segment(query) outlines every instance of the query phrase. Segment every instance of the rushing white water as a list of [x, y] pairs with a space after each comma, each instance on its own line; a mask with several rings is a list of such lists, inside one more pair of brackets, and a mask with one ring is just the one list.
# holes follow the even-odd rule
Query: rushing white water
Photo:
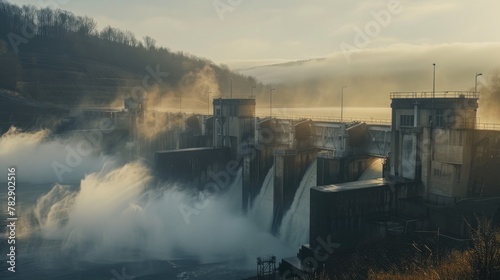
[[273, 219], [273, 202], [274, 180], [274, 164], [268, 172], [266, 176], [260, 191], [258, 195], [256, 196], [252, 206], [249, 212], [249, 217], [256, 223], [264, 230], [269, 232], [271, 230]]
[[91, 174], [81, 181], [80, 190], [73, 190], [66, 186], [57, 185], [48, 193], [39, 199], [35, 208], [35, 215], [45, 238], [62, 240], [65, 250], [77, 253], [85, 259], [115, 261], [141, 258], [150, 259], [196, 258], [203, 262], [213, 262], [245, 257], [253, 263], [256, 256], [263, 254], [274, 253], [278, 255], [288, 253], [288, 249], [280, 244], [279, 240], [255, 227], [246, 217], [235, 211], [230, 202], [241, 197], [241, 169], [229, 192], [209, 196], [205, 195], [204, 201], [193, 201], [194, 194], [179, 190], [173, 186], [151, 186], [152, 178], [148, 169], [140, 163], [134, 162], [119, 168]]
[[308, 243], [309, 233], [310, 194], [310, 188], [316, 186], [317, 178], [317, 165], [316, 161], [314, 161], [308, 168], [302, 179], [299, 187], [294, 197], [292, 205], [283, 218], [279, 233], [279, 237], [282, 242], [291, 246], [298, 247], [302, 244]]
[[[100, 155], [100, 146], [92, 144], [84, 135], [76, 134], [66, 138], [50, 139], [50, 131], [46, 130], [42, 130], [31, 132], [24, 132], [12, 126], [7, 132], [0, 136], [0, 170], [5, 170], [10, 166], [18, 167], [18, 171], [19, 175], [16, 179], [21, 182], [40, 183], [51, 183], [55, 182], [64, 183], [78, 183], [87, 173], [99, 171], [105, 162], [112, 162], [110, 157]], [[7, 178], [5, 177], [6, 173], [0, 173], [0, 182], [5, 182]]]
[[[241, 167], [231, 186], [222, 186], [220, 193], [213, 189], [202, 192], [171, 184], [159, 184], [155, 180], [150, 169], [141, 161], [120, 165], [114, 156], [104, 157], [93, 154], [82, 157], [82, 163], [70, 165], [72, 172], [65, 173], [64, 183], [58, 183], [50, 164], [55, 161], [66, 163], [67, 147], [78, 151], [80, 140], [77, 135], [71, 139], [54, 139], [45, 132], [22, 132], [14, 129], [0, 137], [0, 167], [5, 170], [13, 164], [16, 168], [19, 181], [48, 182], [41, 184], [21, 183], [18, 194], [22, 203], [16, 205], [21, 221], [16, 225], [20, 246], [19, 251], [27, 260], [22, 279], [41, 279], [40, 274], [56, 272], [63, 276], [50, 279], [93, 279], [97, 272], [113, 277], [110, 271], [121, 271], [122, 263], [127, 263], [127, 274], [131, 263], [141, 267], [130, 275], [168, 275], [157, 279], [174, 279], [177, 272], [184, 279], [222, 279], [222, 274], [228, 279], [239, 279], [250, 276], [249, 271], [255, 271], [255, 257], [272, 254], [279, 258], [295, 254], [294, 250], [287, 246], [267, 231], [262, 229], [241, 212], [242, 172]], [[158, 262], [176, 263], [175, 267], [150, 268], [142, 267], [144, 263]], [[202, 278], [208, 275], [219, 275], [211, 278]], [[0, 210], [0, 216], [5, 217], [5, 213]], [[0, 182], [6, 179], [0, 175]]]

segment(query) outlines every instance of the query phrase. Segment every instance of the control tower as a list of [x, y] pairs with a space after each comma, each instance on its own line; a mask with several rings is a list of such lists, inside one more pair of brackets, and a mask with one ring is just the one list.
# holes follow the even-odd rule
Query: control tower
[[421, 181], [424, 187], [424, 194], [427, 198], [443, 200], [465, 197], [471, 169], [472, 145], [475, 133], [476, 119], [478, 104], [478, 93], [465, 91], [453, 92], [391, 92], [392, 122], [390, 168], [390, 177], [414, 181]]
[[243, 142], [255, 138], [255, 111], [256, 103], [255, 99], [226, 99], [220, 98], [213, 101], [213, 114], [215, 119], [214, 124], [214, 147], [230, 147], [233, 158], [240, 153], [240, 147]]

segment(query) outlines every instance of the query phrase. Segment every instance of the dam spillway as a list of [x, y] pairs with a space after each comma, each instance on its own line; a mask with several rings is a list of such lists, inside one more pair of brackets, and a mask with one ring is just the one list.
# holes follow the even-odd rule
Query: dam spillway
[[[357, 222], [346, 218], [344, 227], [339, 224], [320, 234], [322, 221], [332, 224], [332, 217], [323, 216], [327, 208], [313, 210], [313, 205], [327, 205], [335, 199], [321, 193], [312, 195], [317, 187], [333, 185], [340, 186], [340, 205], [351, 200], [353, 209], [370, 209], [371, 202], [365, 198], [372, 196], [361, 187], [358, 192], [343, 184], [365, 178], [361, 175], [376, 162], [382, 163], [381, 176], [385, 178], [383, 199], [379, 197], [381, 226], [354, 228], [359, 233], [353, 242], [364, 240], [368, 236], [384, 236], [391, 228], [391, 224], [413, 230], [435, 228], [464, 235], [463, 221], [452, 220], [447, 212], [456, 213], [456, 207], [462, 207], [465, 216], [470, 216], [471, 203], [483, 210], [481, 198], [500, 195], [495, 185], [500, 179], [495, 172], [484, 173], [492, 166], [498, 165], [500, 133], [493, 128], [475, 126], [475, 112], [478, 100], [474, 95], [461, 97], [450, 94], [444, 97], [433, 99], [411, 95], [393, 94], [393, 117], [390, 123], [371, 120], [304, 119], [291, 116], [283, 117], [256, 116], [254, 110], [255, 100], [216, 99], [212, 116], [178, 114], [147, 111], [133, 113], [137, 118], [131, 130], [128, 146], [132, 152], [145, 151], [156, 155], [154, 167], [162, 180], [175, 180], [189, 178], [200, 191], [208, 184], [239, 180], [237, 170], [241, 169], [241, 203], [243, 212], [262, 220], [261, 226], [296, 247], [308, 235], [308, 243], [313, 246], [318, 238], [334, 237], [339, 244], [347, 244], [347, 236], [339, 234], [354, 224], [369, 220], [361, 213]], [[145, 140], [142, 135], [132, 132], [144, 125], [151, 126], [151, 120], [171, 119], [168, 126], [169, 136], [164, 138], [161, 128], [158, 134]], [[309, 220], [296, 211], [305, 205], [310, 207]], [[449, 209], [444, 211], [426, 205], [430, 204]], [[462, 202], [464, 198], [478, 198], [473, 201]], [[497, 207], [487, 210], [495, 215]], [[449, 119], [453, 115], [461, 115], [458, 119]], [[293, 222], [292, 216], [303, 217]], [[377, 189], [378, 184], [365, 190]], [[303, 257], [308, 253], [301, 250]], [[154, 147], [166, 147], [159, 150]]]

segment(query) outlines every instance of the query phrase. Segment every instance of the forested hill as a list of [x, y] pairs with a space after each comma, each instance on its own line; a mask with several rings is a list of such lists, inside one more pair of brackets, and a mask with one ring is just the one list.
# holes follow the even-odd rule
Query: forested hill
[[165, 47], [157, 46], [154, 39], [147, 36], [138, 40], [133, 33], [108, 26], [98, 31], [95, 20], [86, 16], [78, 16], [67, 11], [31, 6], [19, 6], [0, 0], [0, 88], [20, 92], [24, 97], [63, 106], [90, 105], [108, 105], [133, 91], [142, 88], [149, 91], [155, 89], [162, 95], [175, 97], [178, 92], [188, 95], [194, 100], [199, 99], [205, 102], [210, 91], [212, 96], [219, 94], [228, 95], [232, 78], [234, 93], [250, 95], [252, 86], [263, 87], [252, 78], [231, 72], [227, 66], [215, 64], [209, 60], [184, 53], [180, 51], [174, 52]]

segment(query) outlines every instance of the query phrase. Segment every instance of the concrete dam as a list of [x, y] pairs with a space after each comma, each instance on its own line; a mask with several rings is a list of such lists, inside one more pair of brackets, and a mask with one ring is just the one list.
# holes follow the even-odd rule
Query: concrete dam
[[[140, 155], [154, 167], [158, 178], [167, 181], [178, 182], [186, 188], [215, 193], [224, 190], [227, 185], [241, 181], [241, 206], [244, 213], [286, 243], [296, 247], [299, 254], [282, 260], [279, 271], [287, 277], [300, 277], [301, 273], [320, 268], [338, 253], [349, 252], [361, 243], [389, 236], [413, 236], [422, 232], [437, 231], [440, 235], [462, 240], [468, 239], [467, 221], [471, 221], [477, 213], [497, 219], [500, 215], [500, 165], [500, 126], [477, 124], [478, 92], [395, 92], [390, 94], [392, 113], [391, 121], [363, 120], [285, 116], [257, 116], [255, 112], [256, 100], [251, 98], [219, 98], [213, 100], [213, 112], [209, 115], [154, 111], [145, 107], [144, 102], [137, 106], [125, 105], [125, 110], [117, 112], [104, 109], [85, 109], [73, 118], [106, 115], [121, 132], [127, 156], [133, 159]], [[325, 242], [336, 246], [325, 247]]]

